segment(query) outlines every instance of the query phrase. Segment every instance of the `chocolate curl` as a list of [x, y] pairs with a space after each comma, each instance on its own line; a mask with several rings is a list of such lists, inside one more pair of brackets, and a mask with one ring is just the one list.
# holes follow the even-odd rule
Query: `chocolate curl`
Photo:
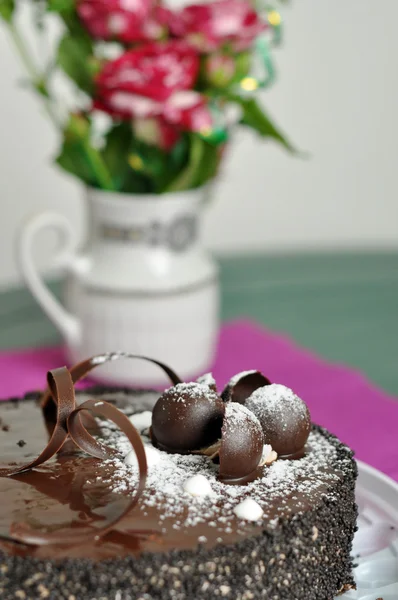
[[[94, 399], [90, 399], [71, 412], [67, 419], [67, 426], [70, 436], [76, 444], [84, 451], [95, 457], [105, 459], [113, 458], [119, 455], [115, 450], [97, 442], [82, 425], [80, 416], [81, 411], [88, 411], [97, 416], [103, 416], [117, 425], [125, 434], [129, 440], [136, 454], [139, 471], [139, 482], [133, 496], [123, 509], [118, 510], [119, 502], [111, 503], [106, 510], [107, 523], [101, 527], [88, 527], [48, 532], [35, 531], [24, 523], [13, 524], [10, 529], [10, 534], [15, 542], [21, 542], [28, 545], [44, 545], [51, 544], [66, 545], [84, 543], [91, 539], [97, 541], [113, 529], [117, 523], [127, 515], [136, 505], [145, 487], [147, 475], [147, 464], [145, 450], [140, 436], [126, 415], [107, 402]], [[55, 400], [59, 402], [60, 398], [56, 396]], [[143, 533], [138, 530], [137, 534]]]
[[183, 382], [173, 370], [163, 363], [145, 356], [132, 354], [125, 352], [111, 352], [113, 353], [108, 353], [97, 355], [78, 364], [71, 368], [70, 372], [74, 383], [80, 380], [96, 367], [111, 361], [128, 358], [131, 359], [138, 359], [147, 361], [158, 366], [167, 374], [173, 385], [176, 385]]
[[0, 534], [0, 539], [1, 541], [13, 544], [22, 545], [20, 546], [24, 546], [28, 545], [26, 543], [12, 537], [8, 536], [4, 534]]
[[271, 381], [259, 371], [249, 371], [249, 372], [238, 374], [238, 378], [234, 377], [228, 382], [221, 395], [222, 399], [226, 402], [230, 401], [244, 404], [251, 394], [258, 388], [271, 384]]
[[0, 477], [16, 475], [25, 471], [41, 465], [54, 456], [62, 447], [68, 436], [68, 428], [67, 424], [68, 418], [76, 406], [75, 401], [73, 382], [70, 374], [66, 367], [62, 367], [53, 371], [49, 372], [47, 377], [48, 385], [52, 398], [55, 398], [56, 410], [56, 422], [52, 429], [52, 433], [47, 445], [38, 457], [30, 462], [20, 466], [11, 466], [0, 469]]
[[[94, 356], [75, 365], [69, 370], [74, 384], [82, 379], [95, 368], [111, 361], [127, 358], [132, 359], [139, 359], [148, 361], [160, 367], [167, 375], [173, 385], [183, 382], [173, 370], [163, 363], [145, 356], [122, 352], [115, 352], [111, 353], [107, 353]], [[52, 399], [51, 390], [47, 390], [44, 394], [41, 401], [41, 406], [45, 414], [46, 421], [46, 411], [48, 404]]]
[[[104, 416], [115, 423], [127, 436], [136, 454], [139, 468], [139, 484], [134, 496], [124, 509], [115, 513], [113, 502], [108, 508], [109, 520], [102, 528], [77, 528], [72, 530], [53, 532], [41, 532], [32, 530], [26, 523], [13, 524], [10, 529], [10, 537], [2, 536], [9, 542], [31, 545], [84, 543], [91, 538], [98, 540], [107, 534], [113, 534], [113, 528], [137, 503], [144, 489], [147, 475], [147, 464], [145, 450], [140, 435], [125, 415], [110, 403], [93, 399], [85, 402], [76, 409], [74, 384], [96, 367], [107, 362], [124, 358], [136, 358], [149, 361], [163, 369], [174, 386], [182, 380], [166, 365], [148, 357], [121, 352], [97, 355], [73, 367], [70, 371], [65, 367], [51, 371], [47, 374], [48, 388], [42, 398], [41, 405], [50, 437], [48, 444], [36, 459], [23, 465], [0, 468], [0, 477], [17, 475], [44, 463], [60, 451], [69, 436], [77, 446], [94, 457], [105, 459], [113, 458], [119, 454], [113, 449], [99, 443], [87, 430], [82, 421], [80, 413], [87, 412], [95, 416]], [[128, 534], [140, 536], [160, 533], [155, 531], [132, 531]]]

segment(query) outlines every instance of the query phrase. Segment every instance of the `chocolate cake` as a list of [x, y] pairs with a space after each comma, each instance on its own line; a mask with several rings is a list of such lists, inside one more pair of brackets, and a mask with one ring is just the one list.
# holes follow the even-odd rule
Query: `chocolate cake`
[[210, 376], [186, 385], [165, 365], [173, 386], [159, 397], [157, 392], [97, 387], [74, 393], [74, 383], [95, 366], [120, 355], [102, 355], [69, 370], [65, 368], [49, 372], [49, 391], [42, 397], [33, 395], [0, 403], [0, 596], [2, 600], [49, 598], [53, 600], [183, 600], [223, 598], [234, 600], [332, 600], [336, 595], [354, 587], [350, 552], [357, 516], [354, 494], [357, 471], [352, 451], [323, 428], [311, 423], [307, 406], [287, 387], [273, 384], [265, 377], [250, 371], [236, 376], [219, 397], [214, 380]]

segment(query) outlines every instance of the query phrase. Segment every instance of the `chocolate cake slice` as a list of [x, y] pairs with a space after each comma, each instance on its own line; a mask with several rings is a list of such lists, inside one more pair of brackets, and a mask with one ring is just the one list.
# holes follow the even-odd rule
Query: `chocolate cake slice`
[[[287, 388], [259, 380], [259, 386], [231, 397], [232, 385], [241, 385], [246, 373], [232, 382], [222, 400], [206, 380], [189, 384], [177, 383], [159, 398], [159, 393], [96, 387], [74, 395], [72, 386], [53, 392], [44, 403], [30, 398], [0, 403], [0, 495], [0, 596], [3, 600], [33, 598], [76, 600], [181, 600], [223, 598], [234, 600], [332, 600], [337, 594], [354, 587], [350, 550], [356, 526], [357, 509], [354, 497], [357, 470], [352, 451], [324, 429], [308, 423], [309, 414], [304, 404]], [[51, 458], [32, 468], [18, 471], [18, 466], [34, 462], [59, 424], [65, 439]], [[132, 431], [121, 431], [122, 421], [114, 412], [98, 415], [108, 406], [129, 420]], [[95, 420], [77, 412], [90, 397]], [[47, 408], [58, 405], [58, 417]], [[140, 435], [140, 447], [134, 442], [137, 431]], [[70, 413], [59, 416], [66, 405]], [[146, 461], [144, 480], [142, 451]], [[100, 450], [99, 439], [108, 450]]]

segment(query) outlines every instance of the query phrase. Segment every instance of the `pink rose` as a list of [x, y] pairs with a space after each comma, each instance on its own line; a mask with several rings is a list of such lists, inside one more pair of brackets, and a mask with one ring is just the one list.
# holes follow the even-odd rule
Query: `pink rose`
[[91, 35], [97, 39], [119, 41], [126, 44], [134, 42], [160, 39], [165, 32], [169, 13], [166, 9], [154, 3], [154, 0], [80, 0], [77, 5], [77, 11], [81, 20]]
[[170, 21], [171, 32], [178, 37], [183, 37], [198, 50], [204, 53], [210, 52], [227, 46], [238, 52], [245, 50], [252, 46], [255, 39], [267, 26], [261, 19], [249, 3], [245, 0], [220, 0], [207, 4], [196, 4], [188, 6], [176, 13]]
[[196, 82], [199, 69], [199, 58], [195, 50], [183, 41], [174, 40], [162, 43], [148, 43], [143, 46], [129, 51], [116, 60], [107, 63], [97, 78], [97, 87], [94, 108], [104, 111], [115, 117], [125, 119], [155, 119], [178, 130], [197, 131], [208, 129], [213, 122], [204, 96], [192, 89]]

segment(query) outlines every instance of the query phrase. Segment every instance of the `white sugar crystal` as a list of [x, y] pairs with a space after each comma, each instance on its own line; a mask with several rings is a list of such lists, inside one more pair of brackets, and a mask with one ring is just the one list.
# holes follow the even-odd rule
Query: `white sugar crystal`
[[212, 495], [212, 489], [210, 484], [208, 480], [204, 475], [199, 474], [191, 477], [185, 481], [183, 487], [184, 491], [194, 496], [205, 496]]
[[262, 517], [264, 513], [260, 505], [256, 501], [251, 498], [247, 498], [240, 503], [234, 508], [234, 512], [238, 517], [238, 518], [250, 521], [258, 521]]
[[[151, 446], [147, 445], [145, 447], [145, 452], [147, 461], [148, 469], [155, 466], [159, 463], [161, 459], [161, 455], [159, 451]], [[136, 455], [133, 450], [128, 453], [124, 459], [124, 463], [126, 466], [138, 468], [138, 463]]]
[[206, 543], [207, 541], [207, 540], [206, 536], [199, 536], [198, 541], [198, 542], [202, 543]]
[[152, 422], [152, 411], [145, 411], [140, 413], [137, 413], [129, 417], [130, 421], [137, 430], [141, 432], [150, 427]]

